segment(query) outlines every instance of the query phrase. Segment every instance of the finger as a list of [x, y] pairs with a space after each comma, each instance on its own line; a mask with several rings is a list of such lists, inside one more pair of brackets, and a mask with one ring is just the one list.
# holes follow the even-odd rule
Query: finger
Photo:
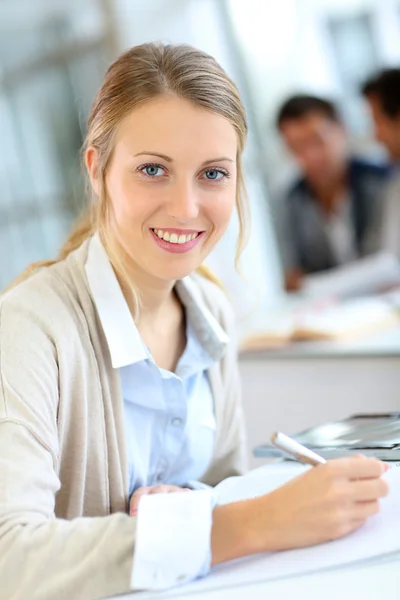
[[175, 493], [179, 492], [190, 491], [190, 489], [186, 488], [182, 488], [178, 486], [162, 484], [161, 484], [156, 485], [151, 487], [149, 492], [150, 494], [169, 493]]
[[354, 489], [354, 497], [356, 501], [370, 501], [387, 496], [389, 490], [389, 486], [385, 479], [379, 478], [374, 479], [361, 479], [351, 483]]
[[359, 518], [355, 516], [353, 519], [349, 518], [344, 521], [340, 526], [336, 528], [333, 534], [330, 538], [330, 541], [343, 537], [351, 533], [356, 530], [363, 525], [366, 521], [366, 519]]
[[376, 478], [381, 476], [385, 472], [386, 468], [383, 462], [377, 459], [357, 456], [354, 456], [343, 459], [338, 459], [337, 463], [341, 463], [337, 465], [344, 475], [351, 479]]
[[[360, 460], [364, 460], [369, 458], [364, 455], [365, 454], [355, 454], [357, 455], [353, 455], [352, 458]], [[386, 463], [382, 461], [379, 462], [382, 462], [384, 472], [386, 472], [389, 468], [389, 464]]]
[[130, 502], [130, 509], [129, 513], [131, 517], [132, 516], [136, 515], [138, 510], [139, 502], [142, 496], [150, 493], [150, 488], [148, 487], [142, 487], [140, 488], [139, 488], [132, 494]]
[[141, 496], [149, 493], [151, 489], [151, 487], [147, 486], [142, 486], [144, 487], [137, 488], [133, 494], [132, 493], [132, 498], [135, 497], [139, 497]]
[[380, 504], [378, 500], [367, 502], [359, 502], [354, 505], [355, 507], [354, 513], [353, 520], [365, 520], [370, 517], [377, 514], [380, 510]]
[[160, 484], [152, 486], [151, 485], [149, 492], [151, 494], [155, 494], [166, 493], [168, 489], [169, 486], [168, 486], [164, 484]]
[[359, 518], [357, 518], [352, 520], [350, 525], [350, 529], [349, 533], [355, 531], [361, 527], [366, 524], [367, 519]]
[[182, 489], [176, 486], [175, 486], [164, 484], [157, 484], [159, 485], [152, 486], [149, 493], [152, 494], [168, 493], [180, 491], [178, 490]]

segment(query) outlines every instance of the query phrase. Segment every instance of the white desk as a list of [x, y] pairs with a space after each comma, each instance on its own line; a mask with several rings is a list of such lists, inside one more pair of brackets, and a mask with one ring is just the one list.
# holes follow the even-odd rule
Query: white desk
[[278, 350], [247, 353], [240, 355], [240, 367], [243, 390], [243, 402], [248, 434], [248, 451], [250, 467], [260, 466], [260, 460], [252, 457], [252, 449], [257, 445], [267, 443], [273, 431], [279, 429], [291, 434], [328, 420], [340, 419], [357, 412], [400, 411], [400, 328], [350, 342], [301, 343]]
[[[382, 530], [360, 530], [357, 544], [354, 537], [346, 544], [346, 538], [335, 543], [335, 547], [325, 544], [318, 551], [318, 546], [293, 553], [286, 553], [263, 557], [254, 557], [242, 562], [223, 565], [203, 581], [175, 588], [165, 592], [146, 592], [122, 596], [134, 600], [242, 600], [246, 598], [253, 600], [286, 600], [292, 598], [298, 600], [356, 600], [397, 600], [400, 596], [400, 546], [396, 535], [391, 535], [388, 529], [398, 528], [400, 524], [397, 513], [397, 506], [399, 497], [400, 467], [390, 471], [394, 493], [390, 503], [386, 508], [388, 519], [393, 514], [395, 522], [381, 520]], [[246, 489], [251, 495], [261, 482], [267, 483], [266, 474], [270, 473], [270, 490], [295, 474], [292, 466], [281, 463], [275, 466], [263, 467], [248, 476]], [[224, 498], [237, 498], [233, 487], [219, 490]], [[346, 560], [346, 555], [356, 562], [328, 568], [334, 563]], [[370, 557], [373, 552], [393, 552], [375, 557]], [[243, 487], [240, 493], [241, 497], [247, 496]], [[303, 575], [292, 575], [297, 571], [303, 571]], [[274, 572], [276, 579], [267, 579]]]
[[400, 595], [400, 554], [394, 558], [367, 564], [332, 570], [299, 577], [295, 577], [282, 580], [251, 584], [240, 587], [221, 589], [204, 593], [179, 596], [179, 600], [239, 600], [247, 599], [252, 600], [322, 600], [384, 600], [398, 599]]
[[[242, 600], [246, 597], [250, 600], [322, 600], [392, 600], [397, 600], [400, 595], [400, 553], [397, 555], [361, 564], [344, 567], [301, 576], [292, 577], [274, 581], [260, 582], [199, 593], [182, 594], [182, 587], [177, 600]], [[158, 600], [175, 598], [172, 591], [167, 595], [160, 593], [142, 593], [119, 596], [108, 600]]]

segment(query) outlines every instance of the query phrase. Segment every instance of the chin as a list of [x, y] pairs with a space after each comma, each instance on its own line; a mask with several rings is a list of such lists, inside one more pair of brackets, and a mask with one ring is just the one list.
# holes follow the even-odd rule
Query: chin
[[192, 263], [184, 265], [163, 264], [163, 265], [156, 269], [152, 269], [152, 273], [159, 279], [166, 281], [174, 281], [180, 279], [182, 279], [196, 271], [196, 269], [201, 265]]
[[323, 184], [325, 181], [327, 177], [329, 177], [330, 173], [330, 169], [322, 169], [317, 172], [311, 173], [309, 176], [310, 180], [314, 181], [318, 184]]
[[181, 269], [179, 270], [171, 270], [167, 272], [164, 272], [160, 278], [166, 281], [174, 281], [185, 278], [186, 277], [190, 275], [197, 270], [195, 269], [187, 270], [183, 270]]

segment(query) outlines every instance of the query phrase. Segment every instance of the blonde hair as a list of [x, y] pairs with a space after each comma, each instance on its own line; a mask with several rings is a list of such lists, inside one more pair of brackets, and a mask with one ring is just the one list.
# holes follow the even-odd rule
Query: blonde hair
[[[94, 233], [98, 232], [116, 272], [120, 279], [131, 292], [135, 312], [139, 310], [140, 301], [126, 270], [120, 248], [116, 246], [109, 232], [111, 204], [107, 196], [106, 183], [106, 174], [113, 152], [113, 141], [116, 128], [126, 115], [136, 107], [161, 95], [171, 94], [190, 101], [196, 105], [226, 118], [236, 130], [238, 142], [237, 163], [237, 187], [236, 204], [239, 222], [239, 234], [236, 256], [236, 264], [247, 242], [248, 207], [243, 178], [241, 156], [247, 136], [247, 127], [245, 111], [236, 86], [216, 61], [209, 55], [187, 45], [165, 45], [158, 43], [149, 43], [134, 47], [122, 54], [107, 70], [103, 83], [95, 98], [88, 121], [88, 131], [82, 150], [82, 157], [90, 146], [97, 150], [97, 171], [99, 186], [98, 195], [91, 189], [91, 202], [59, 253], [58, 260], [64, 259]], [[28, 276], [38, 268], [51, 265], [58, 261], [44, 261], [32, 265], [19, 277], [16, 283]], [[217, 279], [204, 264], [197, 269], [201, 275], [217, 283]]]

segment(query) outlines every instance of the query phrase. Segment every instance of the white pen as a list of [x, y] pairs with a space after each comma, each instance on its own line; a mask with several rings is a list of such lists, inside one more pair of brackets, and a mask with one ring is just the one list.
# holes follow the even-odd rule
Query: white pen
[[299, 462], [308, 464], [312, 466], [315, 466], [326, 463], [325, 459], [296, 441], [281, 432], [275, 432], [271, 438], [272, 444], [281, 450], [294, 458]]

